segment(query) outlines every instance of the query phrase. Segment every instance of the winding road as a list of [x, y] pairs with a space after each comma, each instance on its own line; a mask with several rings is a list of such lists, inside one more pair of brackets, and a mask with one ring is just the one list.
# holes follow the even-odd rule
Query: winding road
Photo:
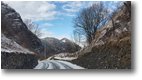
[[39, 61], [38, 65], [33, 69], [84, 69], [84, 68], [71, 63], [66, 61], [56, 60], [42, 60], [44, 61]]

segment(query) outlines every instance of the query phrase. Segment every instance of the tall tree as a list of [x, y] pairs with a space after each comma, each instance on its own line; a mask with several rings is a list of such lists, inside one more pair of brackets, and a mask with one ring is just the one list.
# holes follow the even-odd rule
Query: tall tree
[[104, 9], [104, 5], [103, 2], [99, 2], [98, 4], [94, 4], [91, 6], [87, 8], [82, 9], [75, 19], [74, 20], [74, 25], [75, 29], [74, 32], [75, 36], [78, 36], [75, 38], [79, 38], [76, 40], [83, 40], [81, 39], [84, 35], [85, 36], [88, 44], [90, 44], [95, 37], [95, 34], [98, 28], [99, 27], [103, 26], [107, 21], [107, 11], [105, 7]]

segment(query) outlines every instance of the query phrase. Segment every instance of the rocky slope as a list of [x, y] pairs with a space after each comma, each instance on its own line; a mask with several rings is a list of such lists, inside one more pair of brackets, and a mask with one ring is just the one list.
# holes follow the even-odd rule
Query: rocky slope
[[64, 38], [60, 40], [59, 40], [55, 38], [49, 37], [45, 37], [47, 38], [42, 39], [42, 42], [45, 48], [45, 52], [47, 57], [48, 57], [55, 54], [64, 53], [66, 52], [71, 53], [75, 52], [81, 49], [81, 47], [75, 43], [65, 38]]
[[35, 67], [37, 65], [38, 61], [37, 56], [36, 57], [35, 53], [32, 52], [27, 49], [24, 48], [18, 44], [14, 41], [10, 39], [8, 39], [2, 32], [1, 37], [1, 68], [4, 69], [31, 69]]
[[38, 55], [42, 56], [43, 50], [44, 49], [42, 44], [40, 40], [40, 39], [37, 38], [32, 32], [28, 30], [26, 26], [23, 22], [19, 14], [13, 9], [6, 4], [5, 5], [2, 1], [1, 6], [1, 39], [1, 68], [4, 69], [31, 69], [35, 67], [37, 65], [38, 61], [37, 55], [40, 56]]
[[81, 66], [86, 67], [84, 68], [95, 69], [130, 69], [131, 67], [131, 2], [125, 2], [124, 4], [118, 12], [113, 16], [112, 20], [109, 21], [108, 24], [101, 28], [96, 32], [96, 34], [95, 38], [90, 45], [83, 49], [79, 51], [78, 51], [76, 55], [79, 55], [78, 59], [73, 60], [72, 62]]
[[8, 39], [2, 32], [1, 35], [1, 51], [14, 52], [20, 52], [25, 53], [23, 52], [34, 54], [34, 53], [25, 48], [24, 48], [18, 44], [14, 41], [10, 39]]
[[8, 38], [14, 41], [23, 47], [29, 49], [29, 50], [34, 52], [40, 55], [40, 54], [44, 53], [42, 52], [44, 48], [43, 47], [42, 43], [41, 42], [39, 38], [38, 40], [38, 37], [34, 35], [31, 31], [29, 31], [27, 27], [23, 22], [19, 14], [13, 9], [6, 4], [5, 5], [2, 1], [1, 6], [1, 25], [2, 33]]

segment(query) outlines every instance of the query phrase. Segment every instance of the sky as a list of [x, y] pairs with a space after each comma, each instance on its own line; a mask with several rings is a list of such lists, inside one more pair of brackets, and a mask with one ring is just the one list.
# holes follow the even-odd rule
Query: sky
[[[74, 28], [73, 25], [73, 20], [77, 15], [79, 11], [83, 8], [86, 8], [92, 5], [92, 4], [96, 4], [99, 2], [85, 1], [55, 1], [57, 2], [51, 1], [8, 1], [4, 2], [6, 3], [17, 11], [21, 16], [23, 20], [27, 19], [31, 19], [33, 22], [34, 23], [38, 25], [42, 33], [43, 33], [41, 37], [40, 38], [50, 37], [54, 37], [60, 39], [64, 38], [64, 37], [69, 39], [72, 40], [73, 40], [72, 37]], [[110, 11], [116, 8], [115, 4], [119, 3], [115, 1], [113, 2], [106, 2], [106, 7], [109, 7], [110, 9]]]

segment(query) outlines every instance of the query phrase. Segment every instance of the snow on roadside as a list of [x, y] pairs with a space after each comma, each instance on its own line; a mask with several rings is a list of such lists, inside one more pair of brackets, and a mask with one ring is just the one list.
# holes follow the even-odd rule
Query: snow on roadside
[[65, 60], [70, 61], [78, 58], [76, 57], [63, 57], [55, 56], [54, 59]]

